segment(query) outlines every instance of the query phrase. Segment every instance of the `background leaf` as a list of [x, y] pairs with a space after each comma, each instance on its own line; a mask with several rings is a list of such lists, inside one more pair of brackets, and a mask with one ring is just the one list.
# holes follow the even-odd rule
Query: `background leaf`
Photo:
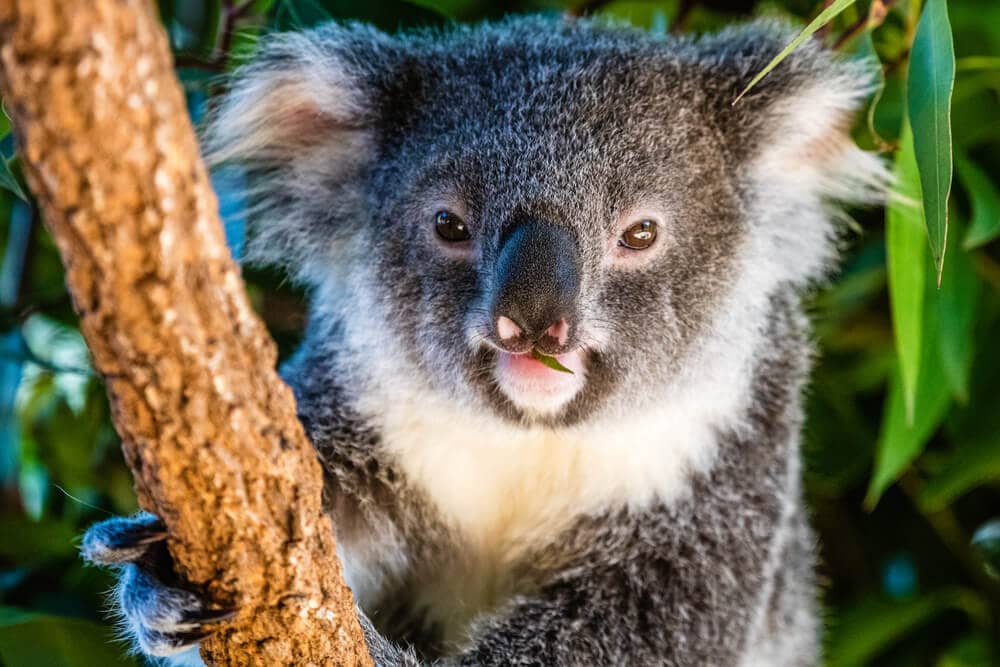
[[[951, 399], [951, 392], [940, 353], [940, 324], [938, 320], [936, 304], [939, 295], [933, 283], [924, 280], [923, 305], [921, 309], [923, 320], [919, 327], [923, 333], [920, 340], [919, 355], [920, 380], [914, 394], [912, 416], [908, 412], [905, 403], [901, 360], [896, 374], [891, 382], [876, 451], [875, 467], [865, 501], [866, 507], [873, 508], [887, 487], [901, 475], [907, 467], [922, 451], [944, 418]], [[930, 271], [929, 259], [922, 253], [921, 262], [926, 271]]]
[[923, 311], [926, 276], [926, 247], [921, 188], [915, 156], [912, 132], [909, 125], [904, 122], [894, 169], [896, 192], [888, 207], [886, 227], [886, 246], [889, 292], [893, 325], [901, 379], [900, 389], [907, 423], [912, 423], [914, 416], [914, 401], [919, 379], [923, 330]]
[[946, 249], [948, 205], [952, 179], [951, 101], [955, 74], [955, 56], [946, 0], [926, 0], [911, 52], [907, 89], [907, 109], [913, 132], [915, 153], [922, 185], [926, 228], [940, 283], [944, 254]]
[[946, 610], [955, 609], [980, 613], [979, 604], [974, 593], [963, 589], [948, 589], [902, 601], [887, 599], [872, 599], [857, 608], [836, 623], [826, 652], [826, 667], [852, 667], [869, 664], [903, 635], [914, 631]]
[[943, 371], [955, 397], [964, 404], [969, 398], [969, 376], [976, 343], [974, 336], [974, 329], [981, 282], [977, 273], [972, 255], [958, 243], [964, 229], [959, 219], [953, 216], [948, 243], [951, 248], [944, 260], [944, 271], [948, 277], [934, 296], [936, 322]]
[[943, 468], [923, 486], [919, 500], [922, 507], [928, 512], [940, 511], [969, 491], [985, 483], [1000, 483], [1000, 433], [992, 438], [987, 438], [977, 441], [965, 443], [955, 451]]
[[7, 161], [0, 154], [0, 187], [10, 191], [22, 200], [28, 202], [28, 197], [13, 173]]
[[34, 613], [8, 607], [0, 607], [0, 660], [11, 667], [20, 666], [84, 667], [137, 665], [135, 660], [124, 654], [113, 641], [113, 633], [108, 629], [86, 621]]
[[966, 249], [977, 248], [1000, 236], [1000, 192], [984, 171], [967, 157], [959, 153], [955, 155], [956, 166], [962, 183], [970, 198], [972, 218], [963, 243]]

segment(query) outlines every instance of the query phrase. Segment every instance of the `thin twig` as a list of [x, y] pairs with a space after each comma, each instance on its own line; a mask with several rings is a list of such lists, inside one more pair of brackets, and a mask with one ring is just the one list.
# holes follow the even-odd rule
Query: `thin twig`
[[225, 71], [225, 59], [215, 59], [217, 58], [206, 59], [195, 55], [183, 53], [174, 54], [175, 67], [182, 68], [200, 69], [213, 72], [221, 73]]
[[[815, 31], [814, 36], [822, 42], [825, 42], [832, 28], [832, 20]], [[833, 4], [834, 0], [824, 0], [823, 7], [824, 11]]]
[[222, 73], [226, 71], [231, 54], [232, 41], [235, 35], [240, 20], [248, 14], [253, 4], [252, 0], [247, 1], [237, 4], [230, 0], [225, 0], [222, 4], [222, 11], [224, 15], [221, 29], [216, 39], [216, 43], [209, 58], [187, 53], [179, 53], [174, 55], [175, 65], [181, 68], [199, 69], [213, 72]]
[[864, 32], [873, 30], [882, 24], [892, 7], [896, 4], [897, 0], [874, 0], [867, 15], [864, 15], [847, 28], [845, 30], [834, 43], [832, 48], [837, 51], [857, 36]]
[[221, 35], [217, 49], [217, 54], [216, 58], [226, 63], [229, 59], [232, 42], [238, 21], [248, 12], [252, 5], [252, 0], [248, 0], [237, 5], [230, 0], [224, 0], [223, 5], [225, 14], [225, 18]]

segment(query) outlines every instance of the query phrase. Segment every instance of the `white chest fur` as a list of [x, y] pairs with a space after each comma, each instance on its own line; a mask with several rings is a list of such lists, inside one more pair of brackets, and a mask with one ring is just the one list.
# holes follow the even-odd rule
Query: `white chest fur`
[[725, 385], [714, 381], [706, 383], [692, 382], [684, 392], [669, 392], [641, 418], [607, 419], [585, 426], [557, 430], [520, 428], [487, 416], [471, 416], [446, 403], [426, 397], [418, 403], [392, 401], [379, 417], [383, 442], [409, 481], [424, 491], [458, 536], [457, 553], [443, 575], [415, 590], [419, 607], [430, 611], [448, 639], [460, 639], [470, 618], [520, 590], [508, 575], [529, 549], [552, 540], [577, 516], [617, 505], [637, 509], [656, 501], [669, 503], [689, 491], [692, 472], [708, 470], [716, 458], [718, 428], [730, 425], [735, 403], [742, 400], [745, 384], [736, 382]]
[[378, 417], [383, 442], [410, 482], [422, 489], [473, 550], [489, 553], [501, 564], [517, 557], [524, 547], [549, 539], [575, 517], [611, 506], [642, 507], [654, 501], [671, 502], [688, 490], [691, 472], [708, 470], [715, 458], [718, 428], [731, 426], [746, 396], [747, 373], [741, 364], [726, 365], [733, 360], [719, 359], [718, 375], [709, 366], [696, 378], [687, 378], [662, 391], [647, 408], [618, 419], [613, 415], [585, 425], [563, 429], [523, 428], [489, 415], [472, 415], [454, 404], [425, 394], [418, 403], [399, 395]]

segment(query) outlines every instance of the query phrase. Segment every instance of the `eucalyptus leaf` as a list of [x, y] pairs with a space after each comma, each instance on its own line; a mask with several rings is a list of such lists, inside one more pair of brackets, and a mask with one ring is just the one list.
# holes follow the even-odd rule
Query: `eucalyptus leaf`
[[921, 180], [927, 233], [940, 284], [946, 247], [948, 217], [948, 204], [952, 181], [952, 168], [951, 102], [955, 76], [955, 54], [946, 0], [926, 0], [911, 50], [907, 87], [907, 108], [914, 139], [914, 147]]
[[977, 248], [1000, 236], [1000, 191], [997, 186], [981, 168], [961, 153], [957, 153], [955, 157], [957, 170], [962, 183], [970, 198], [972, 219], [962, 245], [967, 249]]
[[827, 667], [852, 667], [868, 664], [881, 664], [874, 659], [904, 636], [915, 631], [946, 610], [960, 609], [978, 617], [981, 605], [974, 591], [958, 588], [949, 588], [922, 595], [908, 600], [895, 600], [883, 598], [873, 598], [858, 605], [834, 621], [825, 653]]
[[971, 490], [984, 484], [1000, 482], [1000, 433], [992, 437], [969, 443], [962, 443], [947, 460], [942, 469], [928, 480], [922, 489], [919, 498], [920, 506], [927, 512], [941, 511], [955, 500]]
[[921, 203], [921, 187], [915, 159], [912, 131], [905, 121], [896, 158], [894, 172], [897, 190], [888, 207], [886, 229], [887, 274], [894, 335], [899, 363], [903, 404], [907, 423], [913, 423], [914, 403], [919, 378], [923, 329], [923, 309], [927, 268], [925, 235]]
[[[873, 508], [887, 487], [902, 474], [917, 456], [922, 453], [928, 441], [940, 425], [950, 404], [951, 393], [939, 352], [939, 328], [933, 301], [937, 295], [933, 285], [927, 283], [925, 290], [920, 355], [921, 377], [914, 396], [912, 417], [907, 413], [900, 367], [891, 381], [876, 451], [875, 466], [865, 501], [867, 508]], [[931, 269], [925, 256], [924, 263], [928, 271]]]
[[531, 356], [553, 370], [571, 374], [575, 372], [560, 363], [555, 357], [544, 354], [533, 348], [531, 352]]
[[857, 1], [855, 0], [834, 0], [811, 22], [776, 56], [756, 75], [734, 101], [733, 106], [737, 103], [762, 79], [815, 32], [831, 21], [838, 15]]
[[206, 55], [213, 55], [219, 42], [221, 32], [223, 17], [223, 12], [221, 0], [205, 0], [203, 7], [203, 14], [201, 18], [201, 31], [198, 38], [199, 46], [199, 50]]
[[66, 523], [46, 518], [39, 521], [16, 515], [5, 514], [0, 516], [0, 534], [7, 536], [17, 536], [17, 538], [0, 541], [0, 555], [19, 563], [37, 565], [47, 560], [60, 557], [72, 557], [77, 549], [76, 542], [78, 532], [76, 528]]
[[967, 56], [956, 60], [956, 69], [960, 72], [987, 71], [1000, 71], [1000, 57], [980, 56]]
[[135, 659], [125, 653], [123, 645], [115, 643], [113, 629], [82, 620], [29, 612], [24, 610], [8, 607], [0, 607], [0, 662], [12, 666], [34, 666], [85, 667], [125, 665], [136, 665]]
[[656, 33], [665, 32], [667, 21], [663, 5], [659, 3], [644, 2], [640, 0], [618, 0], [602, 5], [599, 11], [599, 15], [608, 17], [614, 20], [623, 20], [633, 25], [642, 27]]
[[24, 201], [28, 202], [28, 197], [24, 190], [21, 186], [10, 167], [10, 164], [0, 154], [0, 187], [9, 191]]
[[941, 362], [945, 377], [955, 397], [963, 404], [969, 401], [969, 379], [976, 342], [974, 335], [977, 307], [981, 290], [981, 282], [971, 254], [959, 245], [958, 239], [963, 231], [961, 221], [954, 217], [950, 226], [948, 243], [952, 248], [945, 258], [944, 268], [948, 279], [944, 281], [937, 293], [932, 295], [936, 313], [936, 321]]
[[998, 664], [994, 646], [995, 642], [987, 632], [980, 630], [964, 636], [949, 647], [935, 663], [935, 667], [982, 667], [986, 665], [994, 665]]

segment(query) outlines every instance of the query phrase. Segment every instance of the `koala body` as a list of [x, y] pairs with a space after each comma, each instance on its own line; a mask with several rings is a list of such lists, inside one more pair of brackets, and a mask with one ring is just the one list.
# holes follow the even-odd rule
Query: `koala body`
[[[762, 22], [699, 39], [656, 36], [596, 22], [522, 17], [491, 24], [390, 37], [365, 26], [331, 24], [303, 33], [271, 36], [214, 110], [205, 145], [211, 160], [244, 167], [250, 184], [251, 261], [281, 265], [310, 288], [310, 316], [303, 345], [283, 369], [327, 476], [327, 499], [347, 580], [360, 606], [370, 648], [381, 664], [556, 664], [813, 665], [818, 661], [813, 542], [800, 495], [801, 396], [812, 352], [799, 293], [829, 270], [835, 255], [837, 202], [875, 202], [886, 180], [879, 161], [854, 147], [846, 130], [870, 83], [864, 64], [839, 62], [815, 44], [805, 44], [734, 107], [736, 95], [790, 38], [786, 29]], [[84, 554], [97, 562], [125, 564], [119, 607], [143, 651], [187, 656], [211, 616], [206, 604], [158, 580], [139, 566], [159, 545], [154, 517], [98, 523], [85, 537]], [[552, 369], [537, 358], [553, 358], [573, 373]]]

